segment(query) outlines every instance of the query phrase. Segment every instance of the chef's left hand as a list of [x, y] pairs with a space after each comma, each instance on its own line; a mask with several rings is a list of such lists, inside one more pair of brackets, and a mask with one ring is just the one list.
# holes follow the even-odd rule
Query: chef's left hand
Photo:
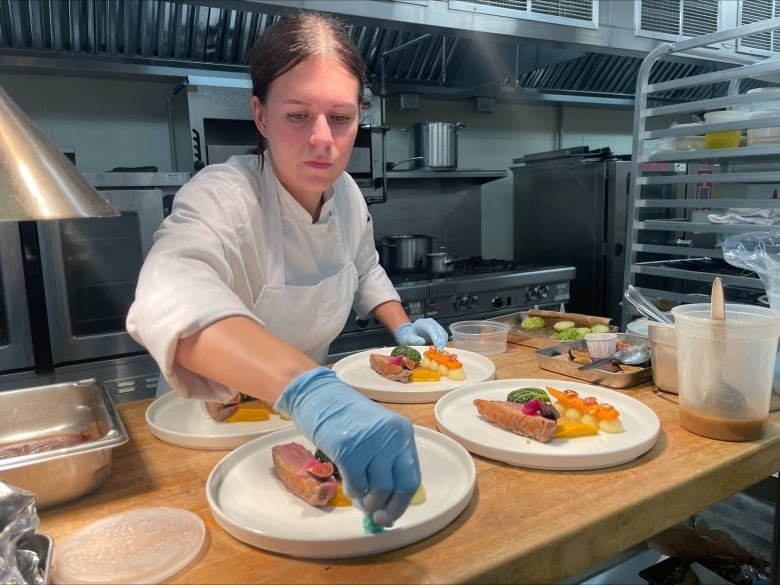
[[420, 318], [411, 323], [405, 323], [398, 327], [395, 333], [396, 344], [409, 346], [416, 345], [434, 344], [438, 350], [444, 349], [449, 337], [446, 331], [433, 318]]

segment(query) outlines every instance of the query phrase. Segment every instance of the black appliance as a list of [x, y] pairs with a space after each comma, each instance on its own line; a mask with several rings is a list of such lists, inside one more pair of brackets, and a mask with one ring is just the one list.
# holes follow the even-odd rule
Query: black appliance
[[620, 322], [623, 291], [624, 260], [627, 232], [627, 210], [630, 161], [613, 155], [608, 148], [591, 150], [587, 146], [524, 156], [513, 160], [514, 243], [514, 259], [519, 263], [570, 264], [575, 267], [577, 276], [572, 286], [569, 310], [586, 314], [612, 317], [616, 324]]

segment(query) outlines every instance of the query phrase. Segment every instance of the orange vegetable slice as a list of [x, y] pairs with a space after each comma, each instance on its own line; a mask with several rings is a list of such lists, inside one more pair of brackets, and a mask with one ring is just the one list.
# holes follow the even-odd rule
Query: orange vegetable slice
[[568, 407], [573, 407], [603, 419], [612, 420], [618, 418], [620, 413], [611, 405], [604, 403], [599, 403], [594, 396], [580, 397], [576, 391], [570, 389], [562, 390], [547, 386], [546, 391], [562, 404]]
[[416, 382], [441, 381], [441, 373], [428, 370], [424, 368], [420, 367], [413, 369], [408, 379], [411, 382]]
[[430, 346], [428, 350], [424, 352], [424, 355], [430, 359], [444, 365], [450, 369], [458, 369], [463, 367], [463, 364], [457, 360], [457, 355], [446, 351], [438, 351], [435, 346]]
[[238, 410], [232, 415], [227, 418], [223, 421], [227, 423], [246, 422], [261, 422], [270, 420], [270, 414], [267, 409], [259, 407], [248, 407], [240, 406]]
[[598, 434], [599, 430], [597, 426], [578, 422], [559, 422], [554, 437], [557, 438], [573, 438], [585, 436], [590, 436]]

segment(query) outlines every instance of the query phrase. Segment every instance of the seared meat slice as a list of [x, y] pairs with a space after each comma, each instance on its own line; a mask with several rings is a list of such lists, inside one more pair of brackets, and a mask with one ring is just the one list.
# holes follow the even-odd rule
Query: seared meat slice
[[412, 370], [406, 368], [400, 364], [393, 363], [397, 359], [387, 355], [373, 353], [369, 355], [371, 368], [380, 375], [390, 380], [405, 383], [407, 383]]
[[486, 400], [477, 398], [473, 402], [479, 412], [486, 420], [514, 433], [531, 438], [543, 443], [549, 442], [554, 437], [557, 427], [557, 422], [539, 415], [528, 415], [523, 412], [521, 404], [502, 400]]
[[8, 443], [0, 444], [0, 459], [22, 456], [56, 450], [62, 449], [100, 438], [101, 436], [100, 431], [96, 422], [92, 422], [90, 425], [79, 433], [62, 433], [27, 439]]
[[283, 444], [272, 446], [272, 456], [275, 473], [289, 491], [313, 506], [324, 506], [336, 495], [338, 484], [335, 477], [320, 478], [309, 472], [310, 467], [319, 471], [322, 465], [307, 448], [296, 442], [291, 442]]
[[215, 421], [222, 422], [236, 412], [239, 408], [240, 394], [236, 393], [230, 401], [226, 403], [222, 403], [207, 401], [205, 403], [206, 410]]

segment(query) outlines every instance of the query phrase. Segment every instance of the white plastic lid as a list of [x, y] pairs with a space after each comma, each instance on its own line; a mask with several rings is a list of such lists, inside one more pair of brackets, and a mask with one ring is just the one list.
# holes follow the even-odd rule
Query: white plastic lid
[[199, 516], [186, 510], [166, 507], [137, 509], [107, 517], [83, 528], [60, 543], [55, 543], [52, 571], [52, 582], [59, 584], [159, 583], [183, 569], [196, 558], [203, 546], [205, 538], [205, 525]]

